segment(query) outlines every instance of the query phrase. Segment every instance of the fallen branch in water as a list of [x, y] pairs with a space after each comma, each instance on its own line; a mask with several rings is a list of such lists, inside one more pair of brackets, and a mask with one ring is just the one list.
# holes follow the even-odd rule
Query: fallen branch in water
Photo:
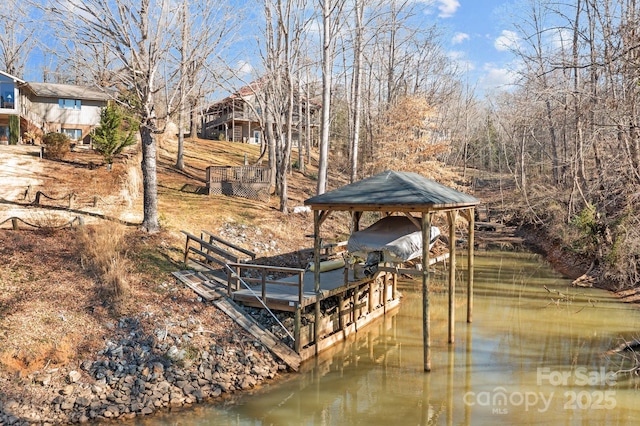
[[607, 355], [624, 352], [625, 351], [631, 351], [635, 353], [637, 349], [640, 349], [640, 340], [630, 340], [632, 341], [627, 341], [623, 343], [618, 346], [617, 347], [605, 352]]

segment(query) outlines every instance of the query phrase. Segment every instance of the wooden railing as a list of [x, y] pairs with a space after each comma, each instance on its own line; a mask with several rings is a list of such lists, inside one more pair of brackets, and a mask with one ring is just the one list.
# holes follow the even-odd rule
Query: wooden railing
[[[304, 276], [305, 270], [300, 268], [279, 267], [266, 265], [231, 263], [227, 265], [228, 281], [227, 287], [229, 297], [232, 298], [232, 292], [239, 290], [240, 282], [249, 290], [253, 293], [252, 284], [259, 283], [260, 287], [260, 294], [253, 294], [277, 321], [277, 318], [268, 307], [269, 303], [267, 299], [267, 284], [275, 284], [290, 287], [295, 287], [297, 290], [297, 305], [294, 310], [295, 314], [293, 336], [289, 333], [284, 325], [278, 320], [278, 323], [283, 327], [284, 331], [292, 337], [294, 350], [299, 353], [302, 347], [301, 330], [301, 313], [304, 303]], [[274, 278], [274, 275], [285, 275], [289, 277], [297, 274], [297, 280], [289, 280]], [[289, 302], [290, 307], [294, 302]], [[256, 274], [259, 277], [251, 277]]]
[[184, 257], [184, 263], [187, 264], [189, 260], [207, 268], [213, 269], [215, 265], [223, 268], [228, 262], [239, 263], [243, 261], [255, 260], [256, 254], [214, 235], [207, 231], [201, 231], [200, 237], [192, 234], [186, 231], [182, 230], [186, 237]]
[[[233, 274], [229, 273], [228, 291], [231, 296], [232, 291], [240, 289], [240, 279], [248, 284], [256, 283], [260, 283], [260, 298], [266, 305], [266, 284], [277, 284], [297, 288], [297, 300], [299, 305], [303, 305], [303, 278], [305, 270], [300, 268], [280, 267], [267, 265], [263, 265], [240, 263], [228, 263], [229, 268], [233, 270]], [[273, 277], [275, 275], [282, 275], [284, 274], [288, 276], [297, 275], [297, 281], [288, 281], [283, 278], [278, 279]], [[249, 271], [254, 271], [258, 274], [251, 274]], [[251, 276], [258, 275], [259, 278]]]

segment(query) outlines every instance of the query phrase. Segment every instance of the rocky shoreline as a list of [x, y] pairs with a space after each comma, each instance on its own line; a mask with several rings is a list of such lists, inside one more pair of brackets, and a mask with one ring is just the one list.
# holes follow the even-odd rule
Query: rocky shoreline
[[[285, 372], [287, 367], [281, 363], [262, 345], [213, 306], [196, 297], [188, 290], [171, 283], [159, 284], [158, 291], [169, 293], [171, 302], [155, 313], [139, 312], [107, 324], [107, 336], [99, 348], [83, 352], [95, 354], [69, 363], [48, 365], [30, 373], [0, 375], [0, 426], [37, 424], [48, 425], [108, 421], [118, 422], [191, 405], [196, 403], [221, 401], [228, 396], [253, 389]], [[247, 312], [273, 332], [283, 338], [279, 329], [262, 310], [247, 308]], [[281, 317], [281, 321], [287, 326], [290, 318]], [[528, 247], [537, 240], [527, 239]], [[213, 324], [219, 325], [215, 331]]]
[[[0, 378], [0, 425], [11, 425], [83, 423], [91, 421], [127, 419], [148, 415], [160, 410], [185, 406], [222, 397], [238, 391], [250, 390], [266, 380], [274, 378], [287, 367], [278, 363], [267, 349], [248, 335], [238, 332], [222, 337], [213, 335], [206, 346], [196, 342], [193, 325], [186, 320], [174, 325], [171, 332], [158, 327], [152, 335], [145, 334], [137, 318], [123, 318], [113, 325], [113, 338], [105, 342], [105, 346], [94, 359], [84, 360], [77, 365], [36, 371], [26, 377]], [[4, 394], [10, 380], [17, 381], [20, 387], [29, 389], [29, 396], [9, 395]]]

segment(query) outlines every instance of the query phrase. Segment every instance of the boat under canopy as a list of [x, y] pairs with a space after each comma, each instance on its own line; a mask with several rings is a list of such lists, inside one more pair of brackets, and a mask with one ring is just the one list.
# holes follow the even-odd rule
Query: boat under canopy
[[[406, 216], [386, 216], [365, 229], [353, 233], [348, 240], [347, 249], [350, 254], [365, 260], [365, 273], [375, 272], [368, 269], [380, 263], [389, 262], [399, 264], [420, 257], [422, 253], [422, 233], [420, 228], [416, 223]], [[429, 247], [431, 249], [441, 234], [438, 227], [432, 225]]]

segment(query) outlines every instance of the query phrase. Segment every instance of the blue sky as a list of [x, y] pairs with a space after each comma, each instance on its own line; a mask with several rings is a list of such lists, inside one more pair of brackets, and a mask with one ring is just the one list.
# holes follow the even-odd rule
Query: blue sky
[[503, 89], [513, 81], [513, 76], [508, 65], [513, 61], [513, 56], [509, 51], [509, 46], [515, 38], [513, 34], [505, 23], [504, 13], [515, 2], [506, 0], [425, 0], [429, 2], [428, 13], [438, 20], [439, 25], [445, 30], [445, 46], [450, 56], [457, 61], [461, 69], [465, 70], [470, 85], [475, 85], [479, 94], [486, 94], [498, 89]]
[[[476, 92], [481, 96], [509, 85], [514, 80], [509, 65], [513, 63], [514, 57], [508, 50], [509, 41], [516, 40], [506, 23], [505, 12], [511, 10], [518, 0], [413, 0], [423, 5], [426, 15], [425, 21], [436, 22], [444, 34], [444, 46], [451, 58], [456, 60], [461, 70], [465, 71], [468, 83], [476, 88]], [[38, 54], [39, 67], [30, 67], [25, 76], [28, 80], [39, 81], [42, 77], [42, 65], [52, 66], [43, 63], [44, 58]]]

